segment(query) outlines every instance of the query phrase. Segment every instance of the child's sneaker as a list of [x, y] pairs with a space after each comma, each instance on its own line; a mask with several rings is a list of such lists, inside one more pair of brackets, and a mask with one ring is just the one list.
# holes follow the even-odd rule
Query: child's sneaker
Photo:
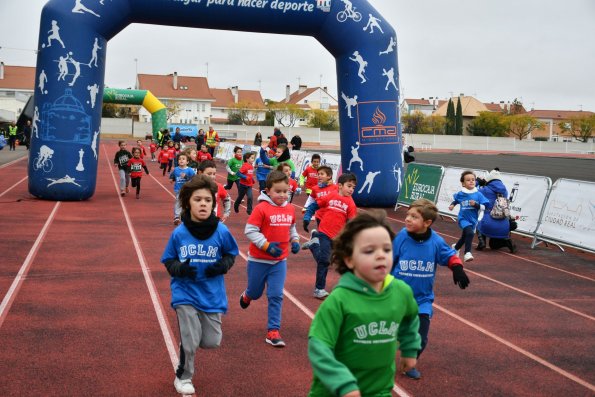
[[457, 243], [454, 243], [450, 246], [456, 251], [456, 255], [459, 256], [460, 256], [460, 249], [458, 250], [455, 248], [456, 244]]
[[472, 254], [470, 253], [472, 252], [467, 252], [466, 254], [465, 252], [464, 258], [464, 262], [468, 262], [473, 261], [474, 258]]
[[251, 299], [246, 295], [245, 291], [241, 294], [240, 299], [240, 305], [242, 309], [246, 309], [250, 304], [251, 303]]
[[266, 343], [270, 344], [275, 347], [285, 347], [285, 343], [281, 337], [279, 330], [269, 330], [265, 339]]
[[314, 291], [313, 296], [318, 299], [324, 299], [330, 294], [324, 289], [314, 289]]
[[140, 198], [140, 194], [138, 192], [136, 195], [136, 199], [139, 199]]
[[177, 226], [181, 224], [181, 222], [180, 218], [176, 217], [173, 222], [175, 226]]
[[313, 236], [316, 231], [316, 229], [312, 229], [310, 232], [310, 240], [302, 244], [301, 247], [302, 250], [308, 250], [310, 247], [311, 246], [315, 244], [319, 244], [319, 238], [317, 237], [313, 237]]
[[123, 191], [120, 192], [121, 197], [124, 197], [125, 196], [125, 192]]
[[177, 392], [181, 394], [187, 395], [191, 395], [195, 393], [195, 389], [192, 383], [192, 380], [190, 379], [183, 380], [176, 377], [174, 381], [174, 386]]
[[404, 374], [411, 379], [417, 380], [421, 379], [421, 373], [415, 368], [405, 372]]
[[126, 186], [125, 191], [127, 193], [129, 193], [129, 188], [130, 187]]

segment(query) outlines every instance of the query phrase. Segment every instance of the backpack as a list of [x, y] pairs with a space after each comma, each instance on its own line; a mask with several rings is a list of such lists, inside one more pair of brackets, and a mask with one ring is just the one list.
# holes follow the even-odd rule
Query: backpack
[[494, 219], [504, 219], [510, 217], [509, 200], [505, 197], [499, 194], [498, 195], [490, 212], [490, 216]]

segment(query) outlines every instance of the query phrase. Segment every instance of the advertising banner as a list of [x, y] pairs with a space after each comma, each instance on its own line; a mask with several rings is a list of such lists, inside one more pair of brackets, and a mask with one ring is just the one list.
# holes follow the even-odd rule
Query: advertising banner
[[[448, 167], [445, 168], [436, 203], [436, 205], [440, 212], [455, 217], [458, 215], [459, 210], [459, 206], [455, 206], [454, 210], [450, 211], [448, 207], [452, 201], [455, 193], [461, 190], [462, 186], [460, 179], [461, 175], [467, 168]], [[475, 174], [477, 176], [482, 176], [486, 174], [486, 170], [475, 170], [471, 169]], [[410, 166], [415, 163], [411, 163], [407, 166]]]
[[436, 202], [441, 179], [444, 171], [444, 167], [437, 165], [431, 165], [419, 163], [409, 163], [406, 170], [405, 177], [401, 179], [400, 173], [400, 169], [397, 170], [395, 177], [399, 183], [399, 189], [400, 193], [398, 199], [398, 203], [409, 205], [414, 201], [421, 198], [425, 198], [433, 202]]
[[198, 133], [198, 129], [197, 125], [189, 124], [168, 124], [168, 127], [170, 131], [171, 136], [173, 137], [176, 130], [176, 128], [180, 128], [180, 134], [184, 136], [192, 137], [196, 137]]
[[537, 230], [537, 235], [567, 243], [571, 245], [585, 248], [591, 250], [595, 250], [595, 183], [565, 179], [559, 179], [554, 184], [544, 210], [540, 225]]
[[[339, 154], [325, 153], [321, 155], [322, 159], [321, 164], [330, 167], [333, 171], [333, 182], [336, 183], [339, 176], [340, 176], [341, 162], [341, 157]], [[358, 184], [362, 185], [363, 181], [358, 181]], [[308, 160], [309, 163], [309, 157]]]
[[312, 153], [304, 151], [297, 151], [295, 150], [291, 152], [291, 159], [296, 167], [295, 172], [296, 180], [300, 181], [299, 180], [300, 175], [302, 174], [305, 169], [310, 163], [311, 155]]

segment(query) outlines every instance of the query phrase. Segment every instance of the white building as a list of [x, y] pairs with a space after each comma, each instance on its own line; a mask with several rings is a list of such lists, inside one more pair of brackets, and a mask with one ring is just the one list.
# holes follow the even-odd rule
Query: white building
[[13, 66], [6, 65], [0, 61], [0, 122], [7, 122], [16, 121], [26, 104], [29, 98], [34, 93], [35, 75], [35, 67]]
[[[300, 85], [297, 91], [291, 92], [290, 85], [286, 85], [286, 97], [278, 103], [284, 104], [291, 104], [296, 105], [307, 112], [312, 110], [319, 109], [334, 112], [338, 112], [338, 101], [332, 95], [328, 93], [327, 87], [313, 87], [309, 88], [305, 85]], [[294, 126], [308, 126], [307, 116], [297, 120]], [[287, 117], [282, 120], [283, 124], [288, 125], [289, 121]]]

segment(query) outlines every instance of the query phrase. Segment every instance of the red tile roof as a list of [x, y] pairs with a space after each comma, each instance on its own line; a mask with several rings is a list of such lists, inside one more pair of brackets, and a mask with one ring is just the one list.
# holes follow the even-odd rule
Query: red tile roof
[[532, 110], [527, 113], [532, 117], [544, 119], [557, 119], [559, 120], [568, 119], [572, 117], [589, 116], [595, 114], [594, 112], [586, 111], [578, 111], [556, 110]]
[[[232, 93], [232, 89], [219, 89], [214, 88], [210, 89], [212, 96], [216, 99], [212, 106], [213, 107], [227, 108], [231, 106], [235, 103], [234, 98]], [[241, 103], [251, 104], [255, 108], [264, 108], [264, 102], [260, 91], [254, 90], [238, 90], [238, 102]]]
[[422, 99], [418, 99], [408, 98], [403, 99], [410, 105], [430, 105], [432, 104], [428, 101], [430, 100]]
[[35, 67], [13, 66], [4, 65], [4, 78], [0, 80], [0, 89], [29, 90], [34, 90], [35, 84]]
[[139, 85], [139, 89], [151, 91], [157, 98], [173, 98], [196, 99], [215, 100], [210, 91], [207, 79], [203, 77], [177, 76], [177, 90], [173, 86], [173, 75], [160, 75], [138, 74]]
[[[283, 103], [296, 104], [319, 89], [323, 90], [324, 91], [325, 90], [320, 87], [314, 87], [310, 88], [307, 88], [301, 93], [300, 94], [299, 89], [291, 94], [290, 93], [289, 101], [285, 100], [288, 98], [284, 98], [280, 101], [278, 102]], [[334, 99], [331, 94], [326, 91], [325, 91], [328, 95]]]

